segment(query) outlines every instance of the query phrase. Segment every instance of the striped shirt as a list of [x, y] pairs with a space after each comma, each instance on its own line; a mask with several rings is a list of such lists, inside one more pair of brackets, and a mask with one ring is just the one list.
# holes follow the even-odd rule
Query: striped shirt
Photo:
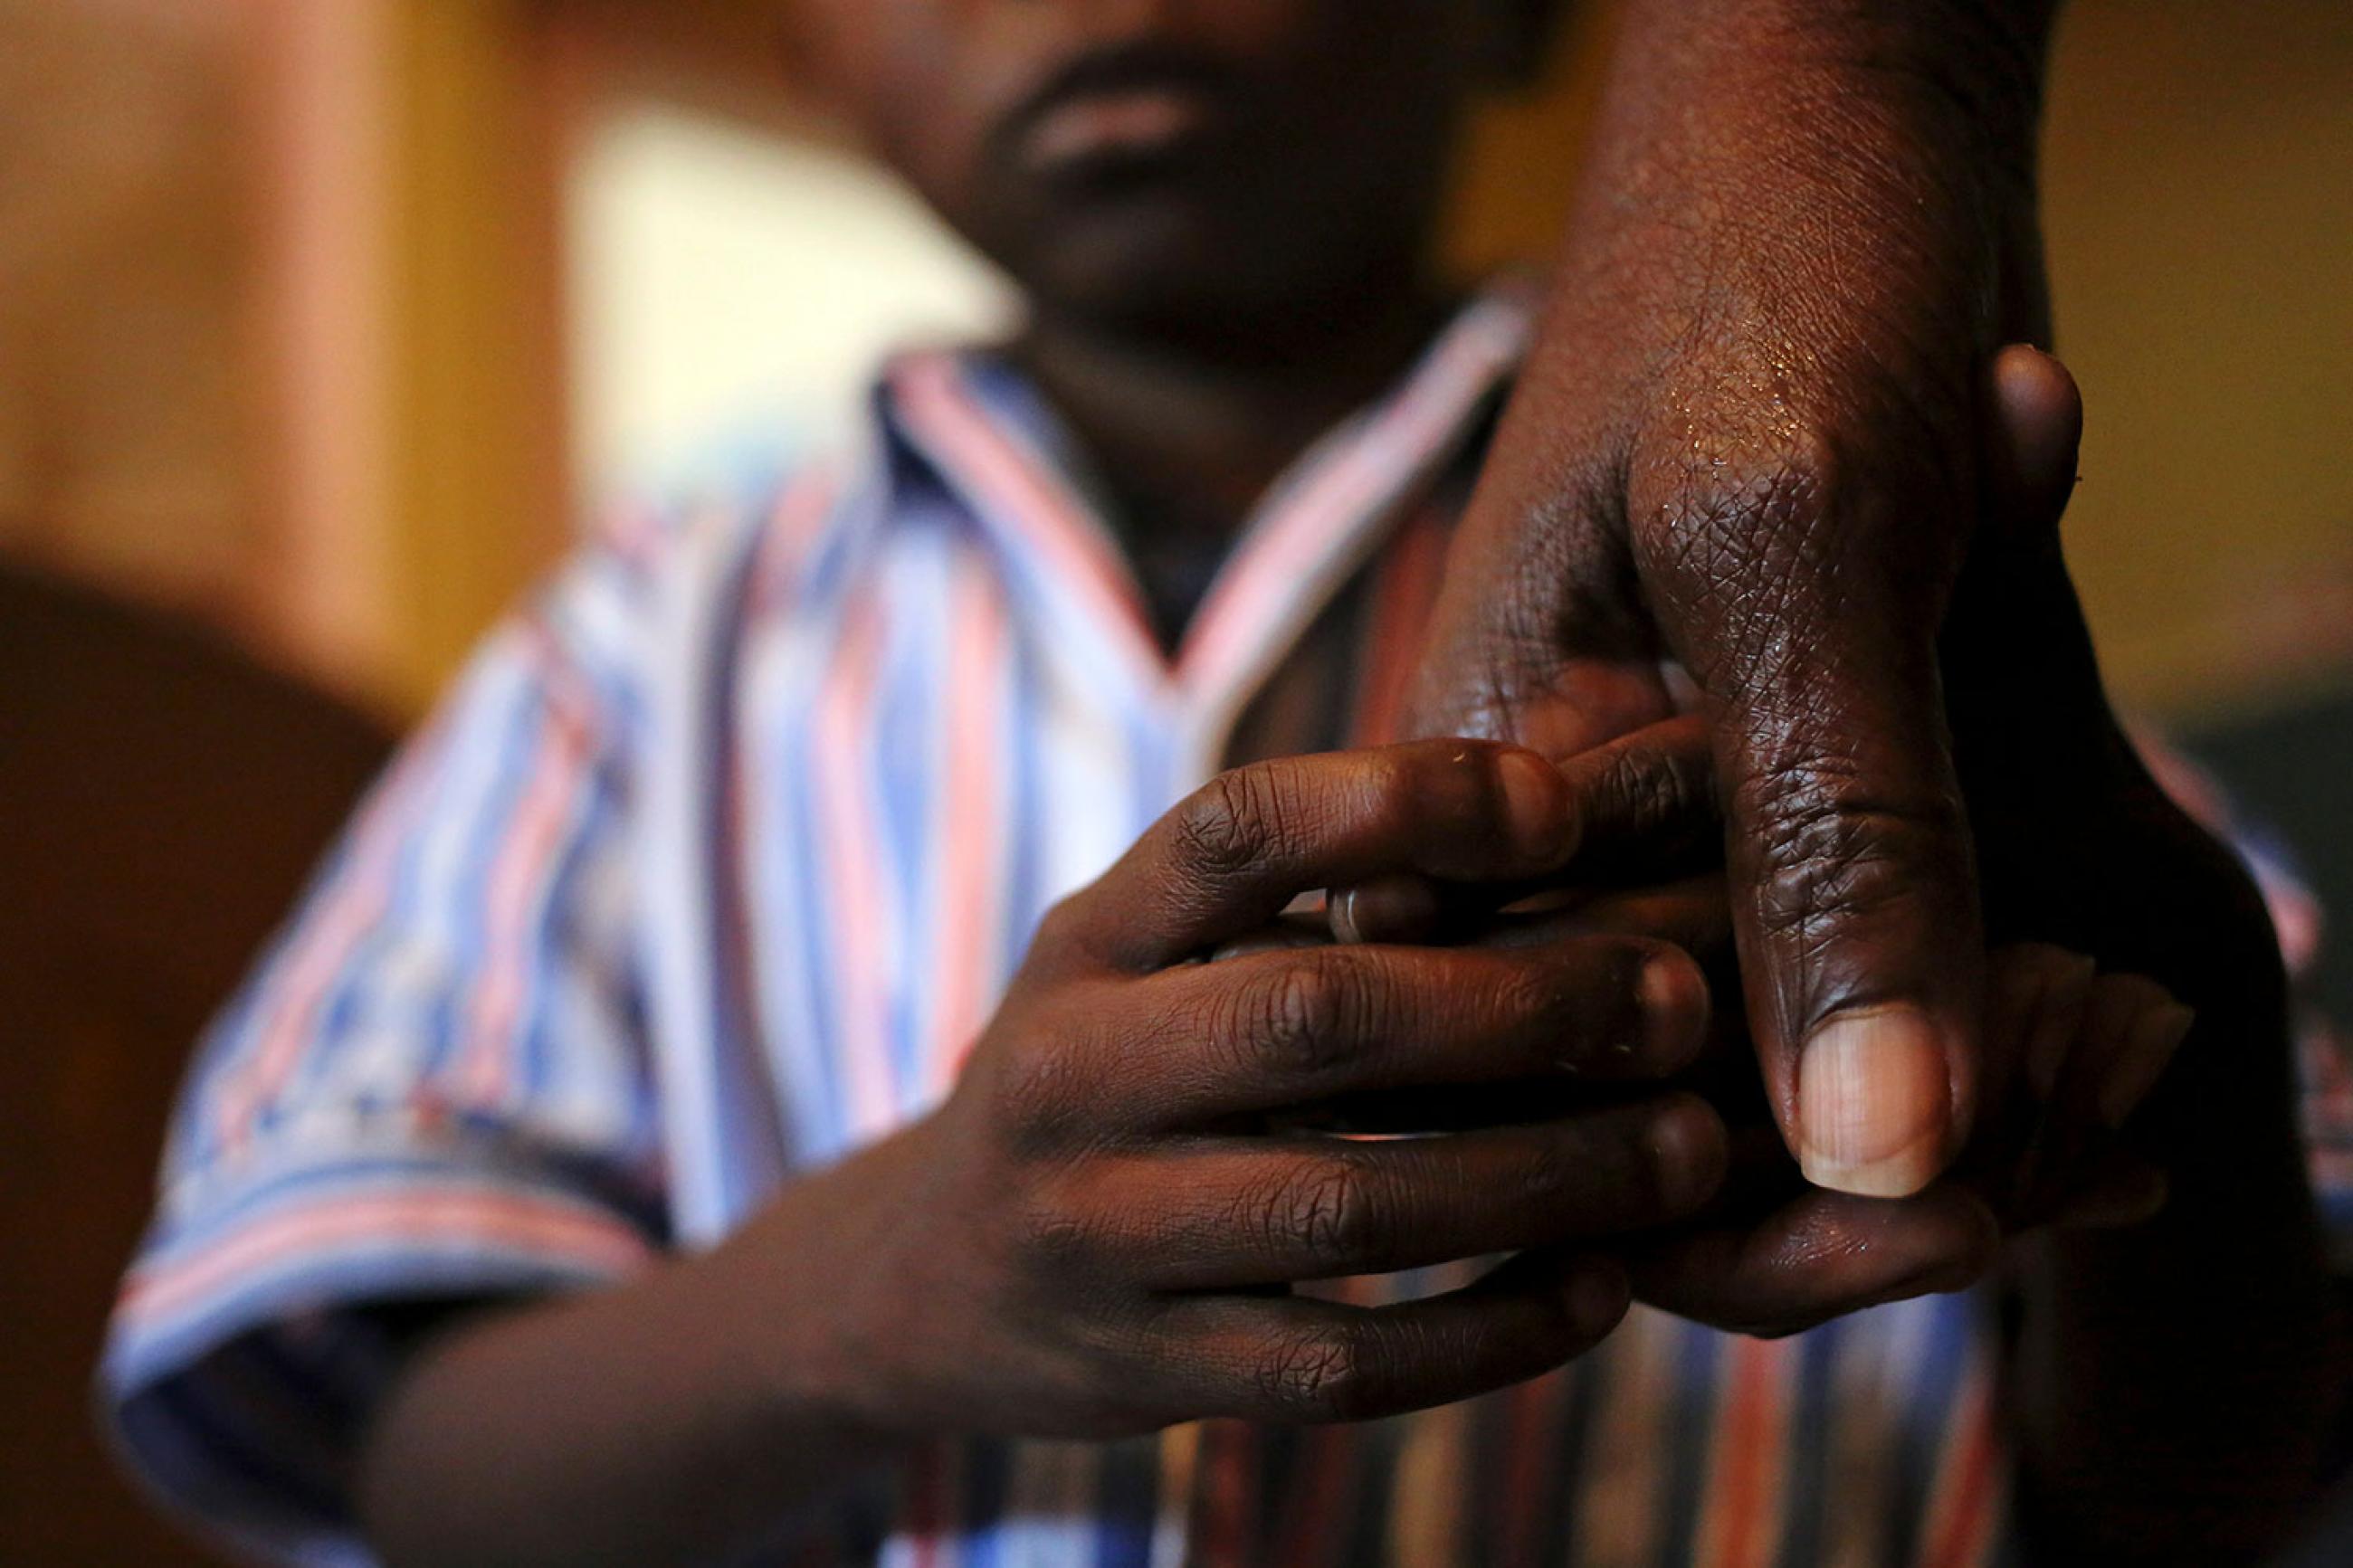
[[[517, 1296], [595, 1286], [727, 1234], [793, 1173], [832, 1161], [936, 1105], [1048, 905], [1100, 872], [1155, 816], [1223, 764], [1392, 734], [1449, 528], [1527, 330], [1521, 305], [1494, 296], [1470, 306], [1391, 393], [1308, 451], [1248, 521], [1175, 656], [1163, 655], [1067, 439], [1008, 366], [985, 353], [914, 353], [882, 375], [863, 446], [751, 505], [716, 504], [609, 531], [483, 647], [449, 700], [375, 791], [292, 922], [207, 1039], [174, 1122], [156, 1224], [123, 1287], [102, 1378], [122, 1447], [165, 1499], [248, 1550], [287, 1562], [365, 1563], [347, 1504], [354, 1438], [394, 1361], [373, 1303]], [[807, 1524], [779, 1561], [1113, 1568], [1351, 1563], [1957, 1567], [2001, 1560], [2006, 1471], [1982, 1301], [1949, 1295], [1877, 1309], [1778, 1342], [1725, 1335], [1643, 1310], [1571, 1368], [1491, 1396], [1399, 1420], [1293, 1432], [1214, 1422], [1122, 1444], [944, 1443]]]

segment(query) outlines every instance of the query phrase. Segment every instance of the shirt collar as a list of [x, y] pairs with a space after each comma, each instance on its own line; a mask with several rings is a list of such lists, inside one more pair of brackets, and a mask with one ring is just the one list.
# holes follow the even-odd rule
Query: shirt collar
[[1075, 651], [1092, 679], [1115, 680], [1131, 698], [1183, 721], [1213, 753], [1249, 699], [1403, 513], [1478, 433], [1525, 351], [1533, 317], [1531, 289], [1509, 283], [1482, 292], [1460, 310], [1388, 393], [1317, 441], [1269, 491], [1249, 520], [1172, 661], [1156, 647], [1127, 560], [1066, 460], [1058, 425], [1021, 378], [997, 357], [976, 351], [928, 351], [901, 355], [885, 369], [875, 393], [878, 496], [854, 510], [881, 529], [902, 513], [893, 492], [917, 476], [938, 484], [972, 517], [1008, 572], [1035, 595], [1037, 609], [1054, 622], [1049, 646]]

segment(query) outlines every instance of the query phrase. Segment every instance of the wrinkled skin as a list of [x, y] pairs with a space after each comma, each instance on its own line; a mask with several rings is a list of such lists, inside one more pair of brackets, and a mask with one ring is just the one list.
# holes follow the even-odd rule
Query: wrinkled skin
[[[1982, 918], [1939, 677], [1937, 644], [1986, 499], [1984, 374], [1998, 346], [2045, 334], [2031, 184], [2032, 68], [1975, 36], [2009, 37], [1984, 7], [1922, 5], [1912, 22], [1807, 26], [1789, 18], [1831, 5], [1699, 6], [1700, 16], [1636, 5], [1543, 332], [1455, 547], [1427, 672], [1421, 719], [1430, 731], [1501, 734], [1566, 753], [1694, 704], [1711, 723], [1749, 1011], [1775, 1114], [1817, 1182], [1893, 1196], [1924, 1186], [1964, 1144], [1978, 1095]], [[1821, 1136], [1830, 1101], [1800, 1106], [1801, 1047], [1839, 1018], [1897, 1008], [1901, 1048], [1879, 1048], [1888, 1147], [1843, 1156]]]
[[[2031, 1533], [2056, 1561], [2249, 1561], [2293, 1518], [2339, 1383], [2308, 1193], [2297, 1163], [2279, 958], [2244, 870], [2155, 789], [2110, 713], [2055, 542], [2079, 410], [2056, 367], [2011, 361], [1994, 396], [1987, 381], [2002, 344], [2048, 341], [2033, 201], [2031, 148], [2046, 4], [1631, 3], [1548, 315], [1451, 556], [1421, 694], [1425, 729], [1512, 738], [1559, 756], [1690, 710], [1708, 731], [1741, 984], [1767, 1108], [1816, 1184], [1922, 1204], [1952, 1188], [2016, 1192], [2021, 1073], [1986, 1034], [1988, 940], [2052, 942], [2147, 977], [2198, 1010], [2197, 1026], [2124, 1135], [2169, 1183], [2166, 1209], [2144, 1227], [2002, 1249], [2019, 1265], [2014, 1428]], [[1854, 1304], [1821, 1263], [1873, 1246], [1869, 1204], [1792, 1247], [1772, 1216], [1637, 1263], [1638, 1290], [1694, 1314], [1770, 1330]], [[1787, 1286], [1770, 1320], [1710, 1309], [1741, 1280]], [[1809, 1074], [1857, 1014], [1883, 1026], [1843, 1054], [1852, 1074]], [[1949, 1281], [1996, 1256], [1942, 1240]]]
[[[2061, 552], [2056, 524], [2071, 487], [2082, 410], [2064, 371], [2043, 355], [2015, 349], [2000, 357], [1992, 406], [2000, 433], [1985, 458], [1992, 510], [1975, 541], [1938, 652], [1956, 727], [1957, 768], [1996, 955], [1981, 1059], [1986, 1106], [1949, 1181], [1923, 1196], [1968, 1191], [2013, 1237], [2068, 1206], [2053, 1183], [2113, 1181], [2112, 1192], [2147, 1194], [2147, 1206], [2127, 1197], [2120, 1217], [2145, 1218], [2157, 1193], [2147, 1178], [2189, 1163], [2207, 1132], [2195, 1108], [2222, 1103], [2278, 1105], [2284, 1095], [2280, 961], [2258, 893], [2237, 860], [2156, 785], [2110, 710]], [[1778, 1244], [1787, 1268], [1777, 1297], [1762, 1277], [1746, 1292], [1779, 1300], [1782, 1317], [1750, 1317], [1742, 1326], [1776, 1332], [1856, 1305], [1792, 1237], [1801, 1236], [1828, 1254], [1894, 1244], [1919, 1249], [1924, 1275], [1949, 1287], [1994, 1260], [1964, 1233], [1941, 1240], [1906, 1217], [1908, 1205], [1839, 1204], [1835, 1194], [1810, 1193], [1757, 1228], [1722, 1233], [1685, 1254], [1662, 1248], [1641, 1282], [1650, 1300], [1710, 1319], [1736, 1258], [1758, 1271]], [[2113, 1047], [2084, 1047], [2081, 1061], [2053, 1070], [2033, 1065], [2014, 1029], [2019, 942], [2088, 954], [2101, 970], [2094, 1012], [2147, 984], [2206, 1017], [2179, 1058], [2125, 1064]], [[2155, 1097], [2147, 1104], [2100, 1106], [2103, 1072]], [[2286, 1142], [2255, 1160], [2294, 1155]]]
[[[1351, 936], [1525, 941], [1538, 931], [1625, 931], [1667, 937], [1700, 957], [1723, 992], [1715, 1047], [1694, 1083], [1728, 1117], [1741, 1152], [1725, 1196], [1699, 1223], [1633, 1248], [1639, 1294], [1654, 1304], [1730, 1329], [1783, 1334], [1883, 1300], [1966, 1284], [1998, 1260], [1999, 1244], [2053, 1221], [2136, 1223], [2161, 1206], [2167, 1135], [2142, 1137], [2141, 1100], [2171, 1073], [2179, 1027], [2133, 1035], [2132, 1022], [2169, 1009], [2177, 992], [2240, 1022], [2276, 1003], [2279, 966], [2253, 888], [2230, 856], [2154, 785], [2110, 712], [2059, 549], [2057, 521], [2071, 489], [2081, 405], [2057, 362], [2022, 348], [2004, 353], [1988, 396], [1997, 437], [1985, 455], [1992, 505], [1942, 646], [1965, 738], [1959, 757], [1998, 938], [1985, 1002], [1984, 1063], [1991, 1104], [1951, 1178], [1896, 1204], [1805, 1184], [1771, 1138], [1745, 1020], [1722, 867], [1712, 852], [1723, 831], [1704, 718], [1669, 718], [1563, 762], [1583, 795], [1627, 796], [1611, 815], [1648, 826], [1615, 859], [1600, 848], [1579, 858], [1580, 886], [1555, 913], [1481, 928], [1479, 910], [1522, 890], [1381, 889], [1348, 900]], [[2211, 1094], [2216, 1080], [2276, 1081], [2277, 1052], [2224, 1029], [2180, 1070]], [[1466, 1095], [1449, 1108], [1461, 1120], [1493, 1113], [1495, 1100]]]

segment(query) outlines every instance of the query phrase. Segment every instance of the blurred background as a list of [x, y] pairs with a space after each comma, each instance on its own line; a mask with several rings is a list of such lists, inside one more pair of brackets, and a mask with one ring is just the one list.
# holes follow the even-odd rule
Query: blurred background
[[[888, 342], [988, 329], [1011, 309], [1002, 285], [796, 103], [757, 0], [0, 0], [0, 881], [16, 895], [0, 919], [0, 1131], [11, 1149], [0, 1224], [0, 1319], [22, 1335], [0, 1365], [0, 1555], [13, 1562], [180, 1561], [104, 1474], [83, 1410], [83, 1373], [113, 1275], [142, 1212], [159, 1121], [186, 1047], [392, 734], [417, 716], [480, 630], [611, 497], [733, 465], [771, 463], [839, 428], [863, 371]], [[2092, 410], [2071, 549], [2118, 691], [2189, 740], [2295, 847], [2315, 880], [2353, 909], [2353, 14], [2341, 0], [2074, 0], [2061, 44], [2048, 138], [2047, 213], [2063, 339]], [[1609, 8], [1594, 5], [1571, 30], [1542, 89], [1490, 114], [1463, 167], [1450, 248], [1465, 275], [1542, 253], [1557, 226]], [[2353, 1016], [2353, 970], [2338, 946], [2325, 981]]]

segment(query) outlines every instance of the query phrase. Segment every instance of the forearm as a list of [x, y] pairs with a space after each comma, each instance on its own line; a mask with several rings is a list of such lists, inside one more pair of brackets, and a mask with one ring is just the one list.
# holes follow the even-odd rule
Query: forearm
[[1744, 53], [1758, 58], [1850, 62], [1859, 67], [1900, 65], [1973, 77], [2017, 94], [2018, 107], [2032, 111], [2063, 0], [1626, 0], [1620, 63], [1644, 68], [1674, 53], [1721, 59]]
[[[1957, 303], [1988, 311], [2016, 338], [2044, 316], [2036, 200], [2037, 144], [2056, 0], [1630, 0], [1611, 60], [1571, 239], [1620, 231], [1645, 251], [1660, 249], [1659, 236], [1639, 233], [1655, 220], [1671, 226], [1665, 253], [1688, 254], [1691, 235], [1712, 228], [1746, 252], [1705, 260], [1736, 274], [1746, 261], [1800, 291], [1839, 277], [1838, 252], [1852, 246], [1892, 247], [1876, 260], [1905, 273], [1950, 274]], [[1812, 311], [1839, 298], [1817, 291], [1790, 297]], [[1987, 299], [1989, 277], [2000, 277], [2000, 298]], [[1725, 221], [1746, 211], [1757, 222]]]
[[[1545, 314], [1458, 540], [1428, 665], [1424, 700], [1456, 724], [1531, 735], [1525, 715], [1570, 625], [1595, 652], [1652, 658], [1641, 622], [1655, 616], [1669, 647], [1715, 696], [1749, 673], [1701, 668], [1718, 658], [1740, 664], [1727, 637], [1681, 618], [1683, 597], [1706, 609], [1705, 571], [1644, 550], [1707, 541], [1717, 514], [1768, 543], [1780, 533], [1762, 500], [1791, 496], [1828, 510], [1914, 495], [1905, 510], [1927, 553], [1902, 545], [1907, 574], [1934, 579], [1957, 562], [1987, 370], [2000, 346], [2050, 338], [2037, 205], [2035, 153], [2052, 0], [1974, 5], [1950, 0], [1627, 0]], [[1596, 613], [1605, 581], [1632, 572], [1648, 601], [1634, 618]], [[1629, 563], [1605, 559], [1620, 529], [1574, 538], [1567, 531], [1628, 510]], [[1554, 560], [1594, 584], [1566, 591], [1538, 584], [1535, 563]], [[1767, 567], [1740, 544], [1714, 574], [1762, 574]]]
[[358, 1488], [363, 1523], [376, 1550], [394, 1565], [688, 1563], [723, 1559], [773, 1535], [895, 1452], [850, 1389], [828, 1297], [840, 1282], [824, 1262], [867, 1166], [902, 1154], [889, 1143], [786, 1191], [755, 1222], [771, 1249], [780, 1230], [807, 1232], [806, 1288], [786, 1291], [742, 1244], [668, 1264], [625, 1286], [463, 1322], [426, 1346], [395, 1387], [364, 1447]]
[[2295, 1125], [2284, 1030], [2273, 981], [2259, 980], [2236, 997], [2209, 987], [2182, 1074], [2148, 1103], [2137, 1133], [2159, 1153], [2173, 1185], [2168, 1209], [2151, 1223], [2130, 1230], [2045, 1237], [2031, 1251], [2016, 1369], [2026, 1517], [2055, 1562], [2120, 1561], [2156, 1564], [2252, 1561], [2277, 1540], [2310, 1491], [2316, 1458], [2342, 1384], [2337, 1332]]
[[1769, 444], [1796, 421], [1834, 430], [1860, 387], [1884, 383], [1884, 401], [1974, 425], [1985, 362], [2003, 343], [2050, 337], [2037, 202], [2037, 147], [2052, 0], [1630, 0], [1611, 55], [1545, 327], [1490, 462], [1482, 508], [1516, 514], [1556, 500], [1564, 481], [1554, 455], [1565, 439], [1588, 437], [1593, 413], [1574, 402], [1580, 377], [1548, 366], [1589, 362], [1598, 344], [1630, 347], [1618, 375], [1638, 385], [1664, 361], [1719, 343], [1742, 381], [1778, 394], [1753, 398], [1754, 431], [1719, 418], [1688, 434], [1737, 456], [1749, 440]]

